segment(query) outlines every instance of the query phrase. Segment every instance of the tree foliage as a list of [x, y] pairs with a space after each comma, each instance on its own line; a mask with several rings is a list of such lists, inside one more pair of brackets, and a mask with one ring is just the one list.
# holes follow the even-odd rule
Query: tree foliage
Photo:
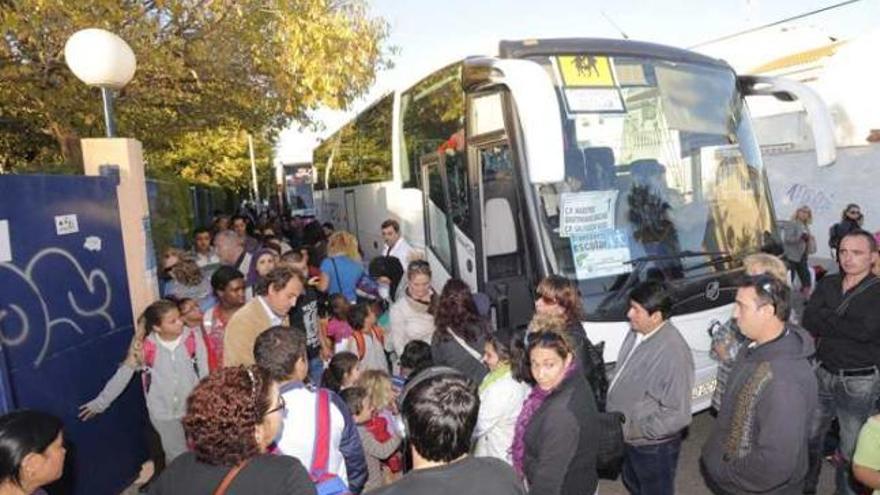
[[[295, 121], [310, 124], [310, 112], [319, 107], [344, 108], [369, 87], [377, 69], [388, 63], [380, 47], [386, 36], [386, 23], [368, 15], [363, 0], [336, 2], [332, 0], [92, 0], [75, 3], [56, 0], [0, 0], [0, 164], [16, 168], [35, 159], [79, 165], [78, 138], [103, 134], [100, 94], [77, 80], [65, 65], [62, 49], [68, 37], [82, 28], [99, 27], [116, 33], [130, 44], [139, 62], [134, 80], [117, 95], [116, 112], [119, 135], [136, 137], [144, 143], [149, 166], [219, 184], [243, 175], [226, 169], [238, 164], [239, 147], [220, 143], [225, 135], [239, 140], [242, 131], [252, 132], [265, 147], [273, 141], [279, 130]], [[225, 172], [219, 180], [211, 173], [214, 164]], [[213, 154], [234, 151], [235, 155]]]
[[[160, 151], [151, 154], [148, 159], [152, 174], [156, 177], [170, 179], [178, 177], [191, 182], [210, 184], [232, 189], [247, 188], [251, 183], [249, 146], [247, 133], [239, 129], [222, 126], [211, 129], [184, 133]], [[273, 173], [269, 161], [264, 158], [271, 156], [272, 149], [266, 136], [254, 136], [254, 145], [258, 175], [265, 176]]]

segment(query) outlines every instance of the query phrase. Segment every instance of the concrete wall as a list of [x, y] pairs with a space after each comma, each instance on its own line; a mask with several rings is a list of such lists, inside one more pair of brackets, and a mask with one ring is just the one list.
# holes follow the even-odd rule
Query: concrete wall
[[838, 161], [832, 166], [820, 168], [815, 165], [815, 154], [811, 151], [764, 155], [764, 161], [772, 192], [777, 218], [787, 220], [801, 204], [810, 205], [813, 212], [813, 222], [812, 231], [817, 241], [818, 251], [815, 256], [818, 260], [831, 258], [828, 246], [828, 231], [830, 226], [840, 220], [842, 211], [848, 203], [856, 203], [860, 205], [865, 216], [865, 229], [873, 233], [880, 229], [880, 144], [856, 147], [838, 148]]

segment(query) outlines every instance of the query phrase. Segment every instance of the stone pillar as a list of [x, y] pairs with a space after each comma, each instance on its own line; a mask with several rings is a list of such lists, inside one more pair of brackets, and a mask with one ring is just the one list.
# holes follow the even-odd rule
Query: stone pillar
[[118, 166], [120, 182], [117, 189], [119, 213], [125, 256], [125, 263], [129, 288], [133, 318], [137, 318], [147, 306], [159, 297], [156, 273], [156, 265], [150, 233], [150, 220], [145, 180], [142, 144], [138, 140], [123, 138], [82, 139], [82, 145], [85, 174], [91, 176], [100, 175], [100, 167], [104, 165]]

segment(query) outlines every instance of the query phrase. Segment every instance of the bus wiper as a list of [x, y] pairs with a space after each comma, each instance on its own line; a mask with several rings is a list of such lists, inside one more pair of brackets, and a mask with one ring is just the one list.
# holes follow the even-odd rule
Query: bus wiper
[[626, 264], [636, 264], [654, 261], [670, 260], [705, 256], [710, 257], [723, 257], [731, 255], [726, 251], [693, 251], [687, 250], [671, 255], [653, 255], [636, 258], [623, 263]]

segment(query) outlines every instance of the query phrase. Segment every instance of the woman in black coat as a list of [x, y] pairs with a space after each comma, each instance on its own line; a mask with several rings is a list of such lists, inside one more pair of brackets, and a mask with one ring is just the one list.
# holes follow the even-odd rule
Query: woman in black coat
[[489, 329], [487, 322], [480, 315], [468, 285], [460, 279], [450, 279], [445, 285], [435, 307], [434, 318], [436, 328], [432, 338], [431, 348], [434, 365], [452, 367], [467, 376], [475, 385], [479, 385], [489, 370], [482, 361], [482, 352]]
[[513, 464], [518, 473], [525, 479], [530, 493], [544, 495], [581, 495], [594, 493], [598, 484], [596, 461], [598, 438], [598, 412], [591, 389], [575, 361], [572, 345], [562, 332], [543, 331], [526, 335], [526, 365], [519, 368], [525, 372], [524, 378], [534, 385], [523, 406], [516, 425], [512, 450]]
[[575, 360], [588, 382], [593, 392], [599, 411], [604, 411], [608, 385], [603, 356], [603, 345], [595, 346], [587, 336], [582, 323], [584, 319], [581, 295], [576, 284], [567, 278], [557, 275], [550, 275], [541, 280], [536, 289], [535, 313], [538, 317], [533, 320], [529, 330], [534, 331], [546, 330], [545, 324], [557, 325], [558, 319], [564, 320], [564, 333], [571, 344], [575, 355]]

